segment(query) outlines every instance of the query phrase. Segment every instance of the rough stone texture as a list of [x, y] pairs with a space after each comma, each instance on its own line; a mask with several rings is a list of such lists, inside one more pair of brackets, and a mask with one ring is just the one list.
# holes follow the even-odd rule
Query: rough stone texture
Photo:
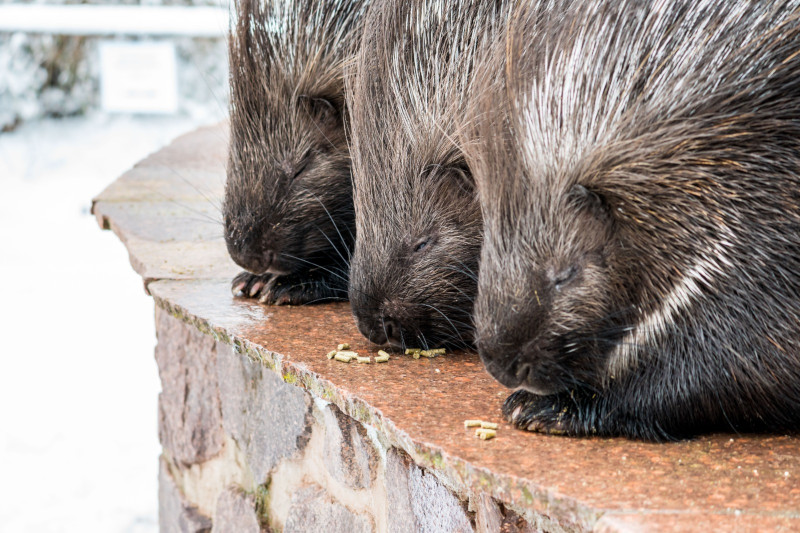
[[310, 400], [307, 394], [299, 388], [285, 383], [273, 372], [242, 354], [229, 353], [222, 357], [218, 357], [217, 362], [224, 428], [244, 452], [256, 483], [261, 484], [265, 482], [269, 473], [279, 460], [292, 455], [304, 447], [310, 435]]
[[479, 533], [492, 533], [496, 532], [509, 533], [535, 533], [536, 529], [530, 526], [523, 517], [513, 511], [484, 493], [480, 493], [471, 501], [475, 507], [475, 513], [476, 531]]
[[262, 529], [260, 525], [255, 507], [255, 500], [253, 496], [245, 494], [240, 488], [233, 486], [222, 492], [218, 498], [212, 533], [261, 533]]
[[435, 533], [470, 532], [474, 531], [470, 518], [462, 502], [445, 487], [431, 474], [421, 469], [403, 452], [393, 448], [387, 452], [386, 467], [386, 488], [388, 503], [388, 532], [421, 531]]
[[234, 264], [227, 252], [223, 237], [219, 203], [223, 196], [228, 133], [226, 123], [220, 123], [178, 138], [165, 148], [142, 161], [105, 189], [93, 202], [92, 210], [102, 227], [113, 230], [127, 247], [133, 269], [144, 278], [146, 284], [152, 280], [165, 279], [232, 279], [241, 269]]
[[375, 530], [369, 517], [352, 513], [345, 507], [331, 500], [322, 488], [317, 485], [310, 485], [299, 490], [293, 495], [289, 512], [284, 528], [283, 533], [299, 533], [314, 532], [337, 533], [369, 533]]
[[159, 397], [159, 439], [174, 462], [186, 465], [200, 463], [217, 455], [221, 450], [224, 442], [217, 379], [216, 361], [220, 351], [229, 352], [230, 348], [212, 339], [156, 307], [156, 319], [158, 343], [155, 350], [162, 386], [162, 391]]
[[166, 462], [162, 457], [160, 461], [159, 478], [159, 527], [160, 533], [209, 533], [212, 528], [211, 519], [203, 515], [193, 506], [184, 500], [181, 492], [170, 474]]
[[351, 488], [356, 489], [369, 488], [375, 478], [380, 458], [378, 453], [368, 435], [364, 426], [343, 413], [336, 406], [331, 404], [325, 407], [323, 411], [325, 430], [325, 453], [323, 457], [324, 464], [334, 479]]

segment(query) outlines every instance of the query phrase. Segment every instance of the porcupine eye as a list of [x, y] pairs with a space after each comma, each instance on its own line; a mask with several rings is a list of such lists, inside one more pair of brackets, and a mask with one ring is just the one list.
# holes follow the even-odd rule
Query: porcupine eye
[[425, 236], [416, 241], [413, 248], [413, 253], [420, 253], [426, 250], [430, 247], [432, 238], [429, 236]]
[[572, 265], [557, 272], [553, 275], [552, 282], [555, 289], [560, 290], [562, 289], [575, 279], [580, 269], [579, 269], [578, 265]]

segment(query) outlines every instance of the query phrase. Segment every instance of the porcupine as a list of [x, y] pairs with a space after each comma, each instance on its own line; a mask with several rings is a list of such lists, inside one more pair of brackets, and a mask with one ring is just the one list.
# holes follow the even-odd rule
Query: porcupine
[[233, 279], [233, 292], [274, 304], [295, 304], [334, 299], [346, 299], [347, 265], [352, 246], [354, 218], [349, 154], [345, 130], [344, 68], [354, 55], [368, 0], [319, 1], [241, 0], [236, 4], [237, 19], [231, 31], [229, 47], [231, 97], [230, 114], [230, 146], [223, 212], [226, 244], [233, 260], [246, 270]]
[[476, 343], [487, 370], [504, 385], [517, 390], [504, 403], [504, 413], [516, 427], [554, 434], [620, 436], [650, 440], [685, 438], [705, 431], [795, 431], [800, 423], [800, 1], [630, 0], [605, 2], [576, 0], [530, 3], [515, 10], [506, 40], [496, 45], [503, 69], [482, 68], [465, 152], [474, 174], [484, 217], [484, 237], [475, 310]]
[[359, 330], [374, 343], [401, 346], [470, 345], [472, 338], [471, 312], [476, 286], [477, 261], [481, 240], [481, 217], [470, 172], [456, 143], [455, 127], [465, 110], [467, 91], [476, 57], [501, 30], [506, 21], [507, 1], [461, 0], [450, 2], [427, 0], [389, 0], [375, 5], [366, 18], [363, 38], [353, 75], [348, 75], [348, 104], [352, 117], [351, 144], [357, 236], [351, 267], [349, 298]]

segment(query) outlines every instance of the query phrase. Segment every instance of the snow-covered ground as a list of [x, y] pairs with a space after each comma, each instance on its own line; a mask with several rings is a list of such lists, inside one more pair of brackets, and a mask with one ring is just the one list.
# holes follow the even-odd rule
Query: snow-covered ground
[[160, 387], [152, 350], [155, 343], [152, 300], [144, 294], [142, 282], [129, 265], [125, 248], [111, 232], [101, 232], [89, 211], [91, 198], [137, 161], [179, 135], [200, 125], [195, 118], [115, 117], [98, 115], [82, 118], [27, 123], [14, 132], [0, 135], [0, 326], [3, 332], [0, 355], [0, 532], [148, 532], [157, 530], [157, 397]]

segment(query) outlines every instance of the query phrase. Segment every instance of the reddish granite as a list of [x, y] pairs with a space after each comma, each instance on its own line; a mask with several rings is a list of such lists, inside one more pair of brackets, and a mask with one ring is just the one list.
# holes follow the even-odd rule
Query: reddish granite
[[[800, 439], [778, 435], [713, 435], [681, 443], [653, 444], [616, 439], [574, 439], [515, 431], [501, 420], [500, 404], [508, 393], [484, 371], [475, 353], [459, 353], [431, 359], [396, 356], [387, 364], [347, 364], [329, 360], [324, 355], [342, 341], [363, 354], [377, 351], [356, 330], [347, 303], [301, 307], [267, 307], [230, 296], [230, 279], [237, 270], [226, 257], [219, 232], [204, 230], [203, 222], [179, 209], [171, 220], [163, 195], [207, 211], [213, 202], [197, 192], [214, 184], [218, 199], [224, 174], [223, 128], [217, 127], [186, 136], [136, 167], [98, 197], [94, 209], [103, 226], [115, 229], [129, 248], [135, 268], [147, 280], [158, 305], [221, 340], [237, 346], [279, 373], [286, 380], [330, 401], [354, 418], [374, 426], [422, 465], [437, 470], [458, 488], [484, 491], [519, 508], [530, 509], [563, 526], [606, 531], [677, 530], [800, 530]], [[480, 441], [462, 424], [469, 417], [501, 422], [496, 440]], [[176, 172], [164, 170], [164, 164], [180, 170]]]

